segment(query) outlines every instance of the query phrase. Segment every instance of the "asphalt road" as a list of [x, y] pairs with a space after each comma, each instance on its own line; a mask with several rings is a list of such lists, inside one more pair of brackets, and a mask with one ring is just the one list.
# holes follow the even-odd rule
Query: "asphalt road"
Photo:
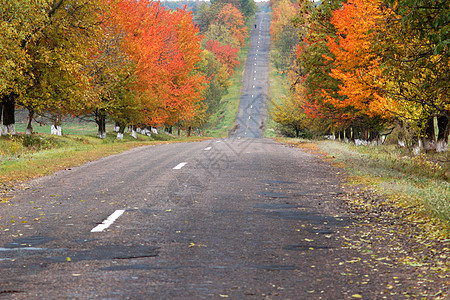
[[[277, 295], [294, 298], [299, 297], [314, 289], [318, 278], [312, 265], [320, 266], [332, 277], [339, 271], [330, 264], [323, 264], [324, 254], [331, 263], [336, 257], [338, 244], [333, 237], [347, 222], [336, 210], [327, 212], [326, 206], [335, 199], [338, 181], [332, 168], [313, 157], [298, 150], [263, 139], [226, 139], [192, 143], [144, 147], [94, 162], [29, 183], [29, 188], [17, 194], [9, 206], [2, 206], [0, 246], [0, 295], [21, 299], [39, 298], [166, 299], [227, 297], [238, 298]], [[92, 230], [116, 212], [116, 216], [125, 211], [111, 223], [97, 232]], [[324, 286], [331, 286], [337, 282], [330, 280]]]
[[[306, 153], [299, 149], [260, 138], [265, 115], [267, 63], [268, 37], [268, 14], [257, 14], [258, 27], [253, 33], [249, 58], [256, 57], [256, 69], [247, 70], [238, 122], [239, 126], [228, 139], [141, 147], [26, 183], [27, 188], [17, 192], [9, 203], [0, 203], [0, 298], [11, 299], [319, 299], [350, 299], [358, 296], [370, 299], [409, 292], [410, 269], [406, 269], [373, 255], [363, 256], [353, 248], [347, 236], [358, 235], [342, 198], [341, 171], [315, 155]], [[258, 77], [248, 78], [255, 70]], [[262, 41], [258, 52], [259, 32]]]
[[267, 111], [268, 89], [268, 79], [269, 67], [268, 67], [270, 47], [270, 15], [267, 13], [257, 13], [255, 20], [256, 29], [254, 27], [251, 34], [250, 45], [246, 61], [243, 78], [242, 93], [240, 100], [240, 104], [239, 111], [236, 117], [235, 126], [229, 137], [258, 138], [262, 138], [264, 129]]

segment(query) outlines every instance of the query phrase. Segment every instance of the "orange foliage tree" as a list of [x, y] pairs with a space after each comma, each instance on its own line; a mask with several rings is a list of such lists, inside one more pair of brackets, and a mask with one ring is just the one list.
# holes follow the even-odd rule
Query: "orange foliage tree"
[[197, 64], [201, 59], [200, 37], [198, 33], [198, 29], [192, 21], [192, 14], [180, 9], [172, 12], [164, 8], [160, 3], [147, 0], [126, 0], [116, 2], [114, 11], [112, 15], [112, 19], [117, 31], [125, 33], [124, 44], [123, 48], [128, 54], [134, 64], [133, 74], [136, 78], [136, 83], [133, 87], [141, 99], [142, 107], [142, 122], [154, 126], [162, 124], [173, 124], [179, 120], [192, 118], [195, 114], [197, 103], [202, 100], [201, 93], [206, 79], [197, 69]]
[[230, 3], [223, 6], [217, 17], [216, 24], [225, 26], [229, 29], [233, 36], [238, 42], [240, 46], [243, 46], [245, 42], [245, 38], [248, 36], [247, 27], [245, 26], [244, 15], [232, 4]]
[[[337, 34], [336, 38], [329, 37], [328, 47], [334, 56], [334, 66], [330, 75], [341, 82], [338, 93], [344, 97], [339, 99], [331, 97], [326, 97], [335, 107], [342, 108], [348, 107], [352, 108], [350, 118], [357, 118], [363, 116], [388, 118], [390, 114], [389, 110], [393, 110], [394, 103], [380, 94], [377, 84], [382, 78], [382, 71], [377, 53], [373, 51], [373, 44], [382, 30], [382, 24], [388, 13], [378, 0], [350, 0], [339, 10], [335, 10], [331, 21], [337, 29]], [[327, 56], [326, 59], [333, 60]]]
[[212, 40], [206, 41], [206, 49], [212, 52], [226, 69], [229, 76], [233, 74], [235, 69], [240, 63], [237, 57], [237, 53], [239, 52], [239, 48], [232, 47], [231, 45], [223, 45], [219, 42]]

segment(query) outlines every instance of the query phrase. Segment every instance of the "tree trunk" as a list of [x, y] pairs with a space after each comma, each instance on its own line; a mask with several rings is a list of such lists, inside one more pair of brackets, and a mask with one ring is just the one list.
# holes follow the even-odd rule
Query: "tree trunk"
[[105, 109], [97, 109], [95, 112], [95, 120], [98, 126], [98, 132], [97, 137], [103, 139], [107, 138], [106, 137], [106, 113]]
[[191, 128], [189, 125], [187, 132], [187, 137], [190, 137], [191, 135]]
[[62, 130], [61, 126], [62, 122], [62, 118], [61, 115], [57, 115], [55, 119], [54, 118], [54, 123], [51, 127], [51, 134], [53, 135], [62, 136]]
[[117, 140], [123, 140], [123, 137], [126, 125], [124, 124], [119, 124], [119, 129], [117, 135]]
[[26, 135], [31, 135], [33, 132], [32, 122], [34, 115], [34, 111], [31, 109], [29, 109], [29, 111], [27, 121]]
[[447, 152], [448, 150], [448, 145], [450, 137], [450, 118], [445, 116], [444, 116], [437, 119], [438, 126], [440, 130], [437, 139], [436, 152]]
[[2, 105], [3, 125], [3, 134], [15, 134], [15, 99], [18, 96], [12, 93], [11, 94], [4, 96], [2, 100]]
[[133, 138], [137, 139], [137, 137], [136, 126], [134, 125], [132, 126], [131, 127], [131, 134]]

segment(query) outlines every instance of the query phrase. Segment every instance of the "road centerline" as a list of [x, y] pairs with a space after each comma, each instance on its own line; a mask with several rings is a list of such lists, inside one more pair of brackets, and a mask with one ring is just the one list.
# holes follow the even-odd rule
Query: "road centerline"
[[184, 167], [187, 163], [188, 162], [183, 162], [181, 163], [180, 163], [172, 169], [177, 170], [178, 170]]
[[121, 216], [125, 211], [126, 210], [117, 210], [112, 214], [100, 224], [95, 227], [90, 231], [93, 232], [101, 232], [106, 229], [111, 225], [113, 224], [115, 220]]

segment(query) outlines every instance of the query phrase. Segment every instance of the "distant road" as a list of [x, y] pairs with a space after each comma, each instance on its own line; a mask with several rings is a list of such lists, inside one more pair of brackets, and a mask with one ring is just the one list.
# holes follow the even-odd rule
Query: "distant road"
[[242, 94], [240, 100], [240, 104], [239, 111], [236, 118], [234, 130], [230, 133], [230, 137], [235, 137], [262, 138], [267, 112], [268, 90], [269, 59], [270, 43], [270, 14], [261, 12], [256, 14], [255, 22], [256, 26], [251, 33], [250, 47], [248, 52], [243, 79]]

